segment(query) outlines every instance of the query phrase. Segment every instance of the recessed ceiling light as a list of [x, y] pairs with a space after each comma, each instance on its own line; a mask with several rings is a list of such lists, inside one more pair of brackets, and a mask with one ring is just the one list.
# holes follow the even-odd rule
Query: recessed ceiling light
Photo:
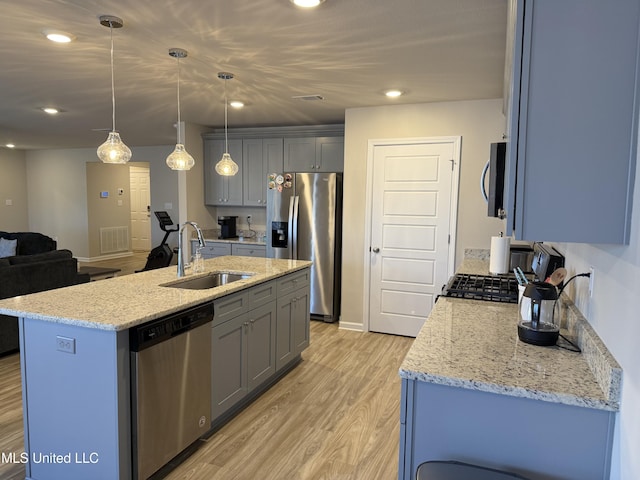
[[297, 6], [305, 8], [311, 8], [316, 7], [325, 1], [326, 0], [289, 0]]
[[5, 146], [8, 148], [15, 148], [15, 144], [9, 143], [8, 142]]
[[43, 107], [42, 110], [46, 113], [52, 115], [58, 114], [59, 112], [59, 110], [53, 107]]
[[239, 109], [240, 108], [244, 107], [244, 103], [240, 101], [230, 101], [229, 104], [231, 107]]
[[385, 92], [386, 97], [395, 98], [403, 95], [403, 92], [399, 90], [395, 89], [391, 90], [389, 90]]
[[75, 40], [75, 36], [69, 33], [56, 30], [46, 30], [43, 32], [47, 39], [54, 42], [59, 43], [68, 43]]

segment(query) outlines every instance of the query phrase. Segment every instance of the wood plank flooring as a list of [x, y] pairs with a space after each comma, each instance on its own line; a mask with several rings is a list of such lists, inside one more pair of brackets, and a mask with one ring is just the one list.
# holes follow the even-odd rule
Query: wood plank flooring
[[[170, 480], [322, 480], [380, 480], [397, 478], [398, 458], [400, 382], [397, 369], [414, 339], [404, 337], [339, 330], [337, 325], [313, 321], [311, 325], [311, 343], [299, 365], [230, 422], [205, 441], [195, 453], [166, 476]], [[19, 356], [0, 357], [0, 452], [23, 452], [23, 443]], [[0, 480], [24, 480], [24, 465], [0, 464]], [[110, 261], [91, 263], [95, 266], [114, 266]], [[138, 260], [132, 259], [133, 270], [141, 268]]]

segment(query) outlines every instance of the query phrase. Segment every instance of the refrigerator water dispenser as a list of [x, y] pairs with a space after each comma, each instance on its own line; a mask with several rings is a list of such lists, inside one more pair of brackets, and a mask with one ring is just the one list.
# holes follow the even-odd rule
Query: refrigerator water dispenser
[[287, 248], [288, 242], [288, 222], [272, 222], [271, 235], [271, 240], [273, 248]]

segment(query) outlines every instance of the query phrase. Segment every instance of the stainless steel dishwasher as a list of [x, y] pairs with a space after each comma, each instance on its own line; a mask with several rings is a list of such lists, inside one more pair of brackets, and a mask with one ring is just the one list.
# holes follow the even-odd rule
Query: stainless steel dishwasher
[[210, 429], [211, 417], [211, 322], [213, 318], [213, 303], [209, 303], [146, 323], [130, 330], [132, 397], [132, 459], [134, 479], [147, 479]]

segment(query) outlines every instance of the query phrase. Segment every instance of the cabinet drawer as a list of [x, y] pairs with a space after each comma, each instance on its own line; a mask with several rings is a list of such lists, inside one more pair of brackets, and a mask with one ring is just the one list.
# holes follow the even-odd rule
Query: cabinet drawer
[[214, 301], [214, 325], [218, 325], [227, 320], [233, 318], [246, 312], [249, 310], [249, 297], [247, 291], [242, 291], [237, 293], [222, 297]]
[[309, 268], [302, 271], [290, 274], [278, 279], [277, 292], [278, 296], [286, 294], [296, 290], [309, 284]]
[[[207, 242], [205, 247], [202, 248], [201, 251], [203, 258], [212, 258], [220, 256], [231, 255], [231, 244], [222, 242], [218, 243], [211, 243]], [[197, 249], [197, 242], [196, 247]]]
[[244, 245], [232, 244], [231, 254], [239, 256], [260, 257], [266, 257], [266, 247], [259, 245]]
[[248, 290], [248, 297], [249, 308], [252, 309], [277, 299], [277, 285], [275, 280], [273, 280], [256, 286]]

